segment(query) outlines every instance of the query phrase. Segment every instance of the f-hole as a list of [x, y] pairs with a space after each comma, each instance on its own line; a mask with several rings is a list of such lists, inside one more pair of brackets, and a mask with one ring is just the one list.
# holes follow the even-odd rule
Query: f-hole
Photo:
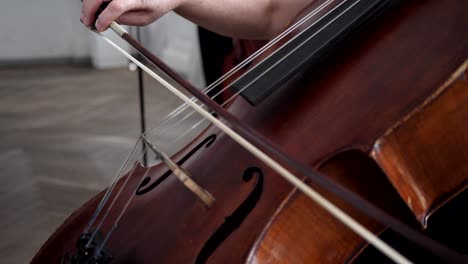
[[[152, 184], [145, 188], [145, 186], [149, 184], [151, 181], [151, 177], [149, 176], [144, 179], [138, 188], [136, 192], [136, 195], [143, 195], [153, 190], [154, 189], [165, 180], [172, 174], [172, 170], [168, 170]], [[182, 165], [192, 156], [199, 150], [203, 147], [207, 148], [211, 146], [216, 139], [216, 135], [212, 134], [206, 138], [201, 142], [181, 159], [176, 163], [180, 166]]]
[[213, 234], [207, 241], [199, 253], [195, 262], [195, 264], [200, 264], [205, 263], [215, 250], [236, 230], [256, 206], [262, 194], [263, 188], [263, 173], [261, 169], [256, 167], [249, 167], [244, 172], [242, 178], [243, 182], [250, 182], [255, 176], [256, 180], [255, 186], [252, 191], [243, 203], [230, 215], [225, 217], [225, 221]]

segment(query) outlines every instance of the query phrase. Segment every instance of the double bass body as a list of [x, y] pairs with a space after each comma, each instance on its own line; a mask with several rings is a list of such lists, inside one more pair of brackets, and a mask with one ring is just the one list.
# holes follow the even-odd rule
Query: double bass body
[[[294, 158], [319, 169], [348, 188], [405, 222], [418, 228], [432, 229], [429, 215], [436, 214], [466, 188], [468, 176], [467, 171], [466, 133], [456, 134], [460, 142], [444, 141], [447, 137], [436, 137], [445, 131], [444, 126], [428, 126], [426, 133], [409, 135], [410, 129], [405, 130], [405, 125], [419, 127], [417, 121], [428, 117], [426, 112], [450, 114], [457, 108], [460, 128], [466, 132], [466, 85], [462, 80], [465, 72], [463, 68], [468, 52], [466, 4], [459, 0], [403, 2], [355, 34], [318, 66], [305, 67], [260, 104], [253, 106], [240, 97], [229, 106], [229, 111], [274, 142]], [[112, 263], [222, 263], [239, 263], [247, 261], [255, 263], [337, 263], [349, 261], [365, 261], [375, 257], [364, 241], [290, 186], [281, 178], [214, 127], [210, 127], [175, 156], [200, 184], [216, 198], [216, 204], [207, 209], [173, 177], [168, 177], [154, 188], [156, 181], [168, 172], [163, 164], [147, 169], [139, 166], [128, 181], [137, 186], [140, 174], [148, 172], [146, 180], [137, 193], [106, 246], [113, 256]], [[59, 263], [64, 255], [76, 250], [76, 242], [100, 200], [102, 193], [76, 211], [51, 237], [33, 259], [33, 263]], [[455, 151], [449, 155], [459, 155], [453, 171], [431, 169], [433, 182], [416, 182], [424, 171], [411, 167], [412, 161], [420, 167], [438, 164], [428, 164], [419, 140], [410, 141], [411, 137], [424, 135], [430, 138], [433, 133], [438, 144], [452, 143], [462, 147], [446, 146]], [[387, 235], [385, 228], [332, 195], [325, 195], [377, 234]], [[449, 239], [434, 237], [463, 253], [464, 248]], [[446, 111], [432, 108], [438, 104], [458, 105]], [[420, 160], [416, 154], [405, 159], [404, 154], [419, 147]], [[101, 227], [104, 234], [113, 226], [110, 220]], [[121, 195], [128, 197], [135, 190], [126, 188]], [[410, 148], [401, 152], [397, 145], [405, 143]], [[407, 172], [398, 174], [399, 164], [404, 164]], [[441, 186], [446, 177], [452, 177], [449, 184]], [[457, 211], [445, 219], [461, 217]], [[124, 199], [117, 201], [116, 208], [124, 206]], [[457, 96], [446, 98], [455, 88]], [[117, 212], [112, 211], [109, 219], [115, 219]], [[408, 140], [401, 142], [397, 140], [406, 135]], [[424, 254], [415, 260], [425, 260]]]

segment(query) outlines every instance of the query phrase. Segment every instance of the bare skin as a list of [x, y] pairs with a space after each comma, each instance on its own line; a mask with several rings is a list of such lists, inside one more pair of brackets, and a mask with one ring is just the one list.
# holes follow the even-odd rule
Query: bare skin
[[[168, 12], [172, 10], [192, 21], [206, 28], [221, 34], [234, 37], [249, 39], [270, 39], [283, 30], [299, 12], [314, 0], [113, 0], [109, 5], [100, 15], [96, 21], [96, 27], [98, 31], [105, 31], [113, 20], [120, 24], [142, 26], [150, 24]], [[92, 26], [97, 10], [104, 0], [83, 0], [81, 19], [86, 26]]]

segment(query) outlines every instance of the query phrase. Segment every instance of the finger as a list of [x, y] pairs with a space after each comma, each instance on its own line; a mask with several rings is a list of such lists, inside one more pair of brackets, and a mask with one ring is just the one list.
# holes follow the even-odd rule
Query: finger
[[96, 22], [96, 29], [101, 32], [107, 29], [111, 23], [111, 22], [115, 20], [127, 11], [128, 11], [136, 7], [136, 2], [138, 1], [132, 0], [113, 0], [108, 6], [99, 16]]
[[83, 0], [82, 7], [81, 21], [83, 22], [85, 26], [90, 27], [92, 26], [96, 18], [96, 14], [99, 7], [102, 4], [103, 0]]
[[151, 12], [147, 11], [131, 11], [123, 14], [115, 20], [117, 23], [125, 25], [141, 26], [145, 26], [151, 23], [158, 18], [158, 14], [152, 14]]

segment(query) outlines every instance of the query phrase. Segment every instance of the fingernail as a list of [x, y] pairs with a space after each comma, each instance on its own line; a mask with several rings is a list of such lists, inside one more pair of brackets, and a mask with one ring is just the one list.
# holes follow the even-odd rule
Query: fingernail
[[97, 21], [96, 22], [95, 26], [98, 31], [101, 32], [103, 31], [103, 28], [100, 21], [99, 20]]

